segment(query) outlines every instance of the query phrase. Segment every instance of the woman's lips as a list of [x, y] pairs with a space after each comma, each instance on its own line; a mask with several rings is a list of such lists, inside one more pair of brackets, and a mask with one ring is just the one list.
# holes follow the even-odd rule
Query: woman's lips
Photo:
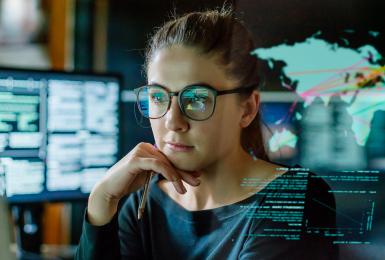
[[167, 142], [166, 145], [169, 149], [176, 151], [182, 152], [189, 151], [193, 149], [193, 146], [188, 146], [177, 143], [171, 143]]

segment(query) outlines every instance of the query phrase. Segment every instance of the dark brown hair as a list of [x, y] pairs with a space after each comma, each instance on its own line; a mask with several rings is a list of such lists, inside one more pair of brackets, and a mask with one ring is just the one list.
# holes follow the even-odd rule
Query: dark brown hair
[[[146, 52], [145, 58], [144, 71], [147, 72], [148, 66], [157, 51], [176, 45], [180, 45], [188, 47], [192, 47], [200, 54], [216, 57], [225, 70], [229, 77], [238, 81], [240, 86], [245, 86], [256, 85], [257, 90], [259, 85], [259, 80], [257, 68], [257, 58], [249, 53], [255, 48], [251, 33], [247, 29], [240, 20], [235, 17], [232, 9], [228, 7], [224, 7], [220, 10], [212, 10], [200, 12], [194, 12], [186, 14], [180, 17], [175, 17], [156, 30], [150, 39]], [[248, 152], [253, 152], [257, 157], [265, 160], [269, 160], [264, 146], [261, 125], [260, 113], [258, 112], [255, 118], [248, 127], [242, 130], [241, 135], [241, 146]], [[241, 98], [248, 98], [248, 94]]]

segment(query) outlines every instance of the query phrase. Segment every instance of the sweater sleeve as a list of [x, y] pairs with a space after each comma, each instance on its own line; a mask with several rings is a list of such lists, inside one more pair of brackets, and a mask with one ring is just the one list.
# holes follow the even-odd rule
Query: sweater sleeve
[[109, 223], [103, 226], [95, 226], [89, 223], [87, 216], [87, 208], [84, 215], [83, 229], [80, 242], [75, 255], [75, 260], [94, 260], [127, 259], [145, 259], [143, 247], [142, 248], [138, 225], [136, 218], [136, 212], [135, 205], [137, 204], [133, 194], [129, 196], [122, 207]]
[[101, 226], [95, 226], [90, 223], [87, 217], [87, 208], [85, 211], [84, 217], [82, 234], [80, 240], [80, 242], [76, 251], [75, 258], [77, 260], [91, 260], [116, 259], [120, 259], [120, 253], [118, 231], [118, 224], [117, 213], [110, 222], [105, 225]]
[[[300, 240], [285, 240], [281, 237], [268, 236], [263, 238], [256, 236], [248, 236], [245, 241], [238, 259], [246, 260], [247, 259], [309, 259], [313, 260], [320, 259], [338, 259], [338, 245], [334, 244], [331, 238], [313, 234], [307, 234], [305, 226], [303, 226]], [[325, 227], [336, 228], [335, 201], [333, 194], [329, 192], [330, 188], [324, 180], [320, 178], [315, 178], [313, 173], [310, 179], [306, 197], [306, 205], [304, 209], [303, 222], [312, 227]], [[263, 229], [275, 229], [284, 227], [279, 224], [268, 221], [262, 221], [251, 227], [250, 231], [255, 234], [259, 234]]]

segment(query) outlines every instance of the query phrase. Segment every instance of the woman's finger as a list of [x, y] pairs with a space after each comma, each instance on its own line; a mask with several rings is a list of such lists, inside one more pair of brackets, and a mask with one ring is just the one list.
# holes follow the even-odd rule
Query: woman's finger
[[192, 173], [194, 172], [189, 172], [181, 170], [177, 170], [181, 176], [184, 181], [193, 186], [199, 186], [200, 182], [200, 181], [197, 177], [197, 176]]
[[182, 176], [172, 167], [171, 167], [166, 163], [162, 160], [158, 158], [154, 158], [150, 157], [151, 158], [139, 158], [138, 160], [140, 164], [140, 168], [144, 170], [151, 170], [159, 174], [162, 174], [165, 178], [171, 182], [175, 188], [179, 193], [183, 194], [187, 191], [182, 182]]
[[161, 159], [164, 163], [168, 164], [168, 166], [172, 168], [177, 172], [178, 172], [181, 177], [184, 181], [192, 186], [198, 186], [201, 182], [196, 178], [200, 176], [200, 173], [195, 171], [190, 171], [192, 172], [181, 170], [175, 167], [169, 160], [159, 149], [152, 145], [148, 143], [147, 143], [145, 147], [146, 152], [150, 153], [149, 154], [148, 156], [153, 155], [150, 157], [154, 158], [158, 158]]

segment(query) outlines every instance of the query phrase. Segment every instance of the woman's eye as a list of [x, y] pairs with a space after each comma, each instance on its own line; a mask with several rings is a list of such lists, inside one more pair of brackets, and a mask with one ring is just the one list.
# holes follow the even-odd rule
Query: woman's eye
[[163, 94], [159, 94], [153, 93], [155, 94], [150, 94], [150, 98], [152, 102], [157, 103], [162, 103], [166, 101], [166, 99], [165, 99]]

